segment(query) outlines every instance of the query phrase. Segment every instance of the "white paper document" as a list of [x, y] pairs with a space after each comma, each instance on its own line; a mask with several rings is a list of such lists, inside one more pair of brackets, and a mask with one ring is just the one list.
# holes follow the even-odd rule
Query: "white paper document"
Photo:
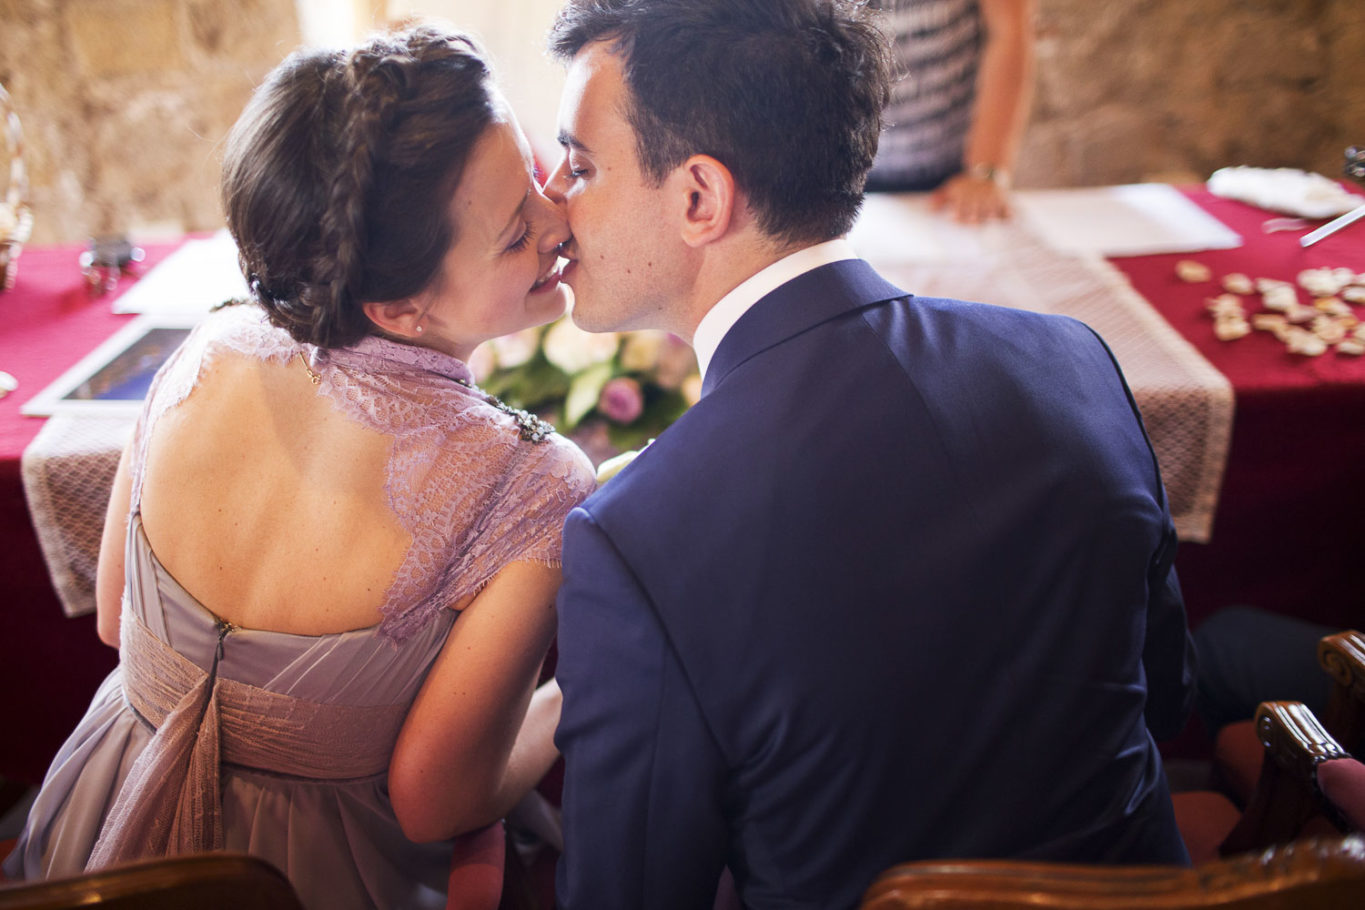
[[248, 296], [248, 288], [239, 268], [235, 243], [225, 229], [208, 238], [188, 240], [164, 260], [151, 269], [113, 303], [113, 313], [144, 313], [207, 314], [212, 307], [228, 299]]
[[847, 238], [861, 257], [877, 264], [913, 264], [981, 261], [992, 257], [1006, 239], [997, 222], [976, 226], [959, 224], [946, 215], [931, 209], [928, 194], [902, 194], [868, 193], [861, 214]]
[[1160, 183], [1089, 188], [1017, 191], [1011, 198], [1019, 217], [1026, 219], [1045, 243], [1062, 253], [1107, 257], [1189, 252], [1241, 247], [1240, 236], [1174, 188]]

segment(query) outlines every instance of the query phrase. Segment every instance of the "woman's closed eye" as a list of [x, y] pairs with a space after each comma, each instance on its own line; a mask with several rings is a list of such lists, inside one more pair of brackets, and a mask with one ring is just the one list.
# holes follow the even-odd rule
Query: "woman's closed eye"
[[520, 237], [507, 248], [507, 252], [518, 252], [526, 249], [534, 237], [535, 232], [532, 226], [528, 224]]

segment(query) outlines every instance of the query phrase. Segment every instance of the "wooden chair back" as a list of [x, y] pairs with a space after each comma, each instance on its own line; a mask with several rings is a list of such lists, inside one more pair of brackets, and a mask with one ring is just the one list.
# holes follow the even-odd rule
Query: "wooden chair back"
[[69, 908], [98, 908], [102, 910], [266, 910], [304, 910], [288, 879], [266, 860], [244, 854], [214, 853], [157, 859], [128, 864], [68, 878], [0, 885], [0, 910], [65, 910]]

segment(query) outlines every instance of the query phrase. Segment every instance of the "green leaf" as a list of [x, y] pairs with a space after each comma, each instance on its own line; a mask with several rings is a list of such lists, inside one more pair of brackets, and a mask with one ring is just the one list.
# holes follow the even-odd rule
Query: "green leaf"
[[560, 370], [538, 356], [526, 363], [510, 370], [498, 370], [480, 385], [485, 391], [500, 398], [513, 407], [532, 409], [562, 400], [568, 391], [571, 380]]
[[570, 381], [563, 413], [564, 431], [571, 430], [590, 412], [596, 407], [603, 387], [612, 377], [613, 367], [609, 361], [592, 365], [576, 375]]

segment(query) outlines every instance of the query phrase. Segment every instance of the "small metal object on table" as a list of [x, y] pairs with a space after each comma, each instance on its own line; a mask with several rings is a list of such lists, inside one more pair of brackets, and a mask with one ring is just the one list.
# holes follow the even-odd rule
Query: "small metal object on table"
[[144, 251], [132, 243], [126, 235], [108, 235], [93, 239], [89, 248], [80, 255], [80, 266], [91, 293], [97, 295], [109, 292], [115, 289], [121, 276], [132, 271], [145, 257]]
[[[1305, 248], [1337, 232], [1351, 224], [1365, 217], [1365, 203], [1305, 235], [1300, 240], [1301, 246]], [[1344, 168], [1344, 174], [1359, 180], [1365, 178], [1365, 148], [1352, 146], [1345, 151], [1346, 162]]]

